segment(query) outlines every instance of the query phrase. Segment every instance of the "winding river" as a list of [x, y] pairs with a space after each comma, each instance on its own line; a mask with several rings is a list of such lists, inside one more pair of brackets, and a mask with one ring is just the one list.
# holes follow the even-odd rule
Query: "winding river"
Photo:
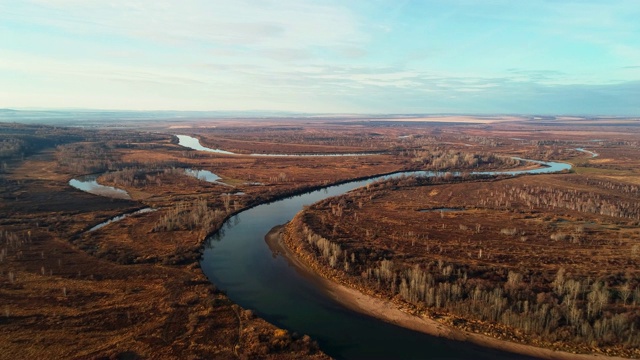
[[[481, 347], [468, 343], [444, 339], [405, 329], [347, 309], [322, 291], [313, 281], [301, 274], [282, 257], [274, 255], [265, 242], [264, 237], [274, 226], [286, 223], [303, 207], [329, 197], [339, 195], [377, 180], [406, 175], [436, 176], [438, 173], [419, 171], [400, 173], [332, 186], [304, 194], [260, 205], [242, 212], [229, 219], [219, 232], [207, 239], [201, 263], [202, 270], [216, 286], [225, 291], [231, 300], [245, 308], [254, 310], [258, 315], [278, 326], [300, 334], [307, 334], [318, 341], [323, 351], [334, 357], [344, 359], [420, 359], [431, 358], [476, 359], [522, 359], [528, 357]], [[529, 170], [485, 173], [496, 174], [550, 173], [570, 169], [571, 165], [563, 163], [547, 163], [537, 162], [547, 166]]]
[[576, 148], [575, 150], [591, 155], [592, 158], [598, 157], [599, 155], [599, 154], [593, 151], [587, 150], [583, 148]]
[[261, 153], [241, 154], [219, 149], [214, 149], [203, 146], [198, 139], [187, 135], [176, 135], [179, 141], [178, 145], [194, 150], [229, 155], [242, 155], [254, 157], [330, 157], [353, 156], [365, 156], [374, 155], [371, 153], [326, 153], [304, 154], [289, 154], [281, 153], [275, 154]]
[[147, 207], [130, 213], [121, 214], [111, 218], [90, 228], [87, 232], [92, 232], [100, 229], [112, 223], [114, 223], [122, 220], [128, 217], [157, 211], [157, 209], [155, 209]]
[[[460, 359], [525, 359], [529, 357], [481, 347], [470, 343], [455, 341], [432, 336], [402, 328], [350, 310], [338, 303], [327, 294], [312, 280], [299, 273], [284, 257], [274, 255], [263, 238], [274, 226], [286, 223], [305, 205], [309, 205], [329, 197], [336, 196], [375, 181], [407, 175], [437, 176], [442, 174], [432, 172], [414, 171], [393, 174], [331, 186], [311, 192], [260, 205], [243, 211], [229, 219], [218, 232], [207, 239], [200, 265], [207, 276], [217, 287], [225, 291], [231, 300], [245, 308], [254, 310], [257, 315], [278, 326], [300, 334], [307, 334], [318, 341], [323, 351], [338, 359], [414, 359], [437, 358]], [[124, 190], [101, 185], [96, 182], [96, 175], [70, 180], [70, 185], [82, 190], [108, 197], [131, 198]], [[472, 174], [528, 174], [551, 173], [570, 169], [571, 165], [563, 163], [550, 163], [528, 160], [545, 166], [528, 170], [497, 172], [476, 172]], [[89, 230], [93, 231], [112, 222], [120, 220], [122, 216], [109, 220]], [[195, 150], [210, 151], [215, 149], [199, 149], [194, 145]], [[150, 209], [142, 209], [138, 213], [154, 211]], [[230, 154], [222, 150], [215, 150], [225, 154]]]

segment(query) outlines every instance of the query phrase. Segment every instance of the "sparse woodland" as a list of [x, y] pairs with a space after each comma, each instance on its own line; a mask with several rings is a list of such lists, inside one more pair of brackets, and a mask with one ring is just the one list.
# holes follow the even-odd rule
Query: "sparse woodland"
[[128, 161], [122, 160], [122, 150], [139, 150], [162, 149], [164, 145], [155, 144], [151, 142], [169, 141], [171, 137], [160, 135], [141, 133], [113, 132], [109, 132], [104, 134], [92, 134], [84, 141], [58, 145], [55, 153], [58, 165], [60, 170], [80, 175], [119, 170], [128, 168], [154, 166], [144, 161]]
[[489, 153], [483, 153], [465, 152], [453, 150], [444, 150], [436, 149], [434, 150], [416, 150], [404, 152], [405, 156], [412, 158], [413, 162], [418, 163], [421, 169], [436, 171], [455, 170], [472, 170], [480, 168], [484, 170], [511, 168], [525, 164], [525, 162], [511, 157], [501, 156]]
[[525, 185], [516, 187], [511, 186], [497, 187], [481, 205], [510, 208], [517, 202], [530, 209], [551, 209], [562, 208], [584, 213], [591, 213], [616, 218], [640, 220], [640, 193], [637, 186], [631, 185], [615, 185], [611, 182], [600, 182], [591, 182], [591, 185], [602, 186], [610, 186], [608, 189], [620, 192], [620, 196], [606, 196], [590, 191], [584, 191], [572, 189], [557, 189], [539, 186], [529, 186]]
[[[416, 311], [438, 316], [453, 316], [452, 324], [465, 329], [491, 333], [495, 336], [538, 344], [549, 344], [579, 351], [612, 351], [629, 356], [640, 355], [640, 279], [637, 265], [640, 261], [639, 233], [616, 240], [606, 239], [612, 233], [605, 224], [602, 231], [591, 222], [603, 215], [606, 223], [620, 223], [632, 232], [639, 217], [640, 194], [637, 186], [608, 180], [569, 176], [566, 183], [588, 185], [590, 190], [569, 189], [564, 187], [536, 186], [518, 181], [490, 181], [491, 186], [482, 186], [485, 179], [472, 188], [462, 184], [447, 190], [436, 185], [448, 182], [446, 178], [403, 178], [375, 184], [339, 197], [325, 200], [300, 213], [288, 226], [288, 235], [292, 243], [324, 267], [327, 274], [351, 285], [409, 305]], [[551, 226], [537, 234], [525, 225], [546, 212], [555, 213], [571, 213], [578, 220]], [[522, 220], [494, 224], [474, 215], [474, 211], [504, 213]], [[439, 211], [434, 202], [415, 198], [428, 195], [449, 199], [443, 206], [459, 207], [460, 214]], [[416, 212], [415, 207], [427, 202], [432, 209], [429, 213]], [[540, 252], [539, 260], [519, 262], [533, 255], [529, 251]], [[587, 254], [599, 251], [603, 256], [589, 259]], [[573, 250], [586, 254], [571, 260]], [[453, 188], [467, 193], [453, 196]], [[548, 259], [546, 250], [540, 253], [541, 246], [549, 246]], [[420, 225], [419, 216], [427, 217], [426, 223]]]
[[130, 167], [115, 171], [106, 173], [101, 176], [101, 180], [108, 184], [111, 184], [117, 187], [130, 187], [143, 188], [152, 185], [162, 185], [166, 178], [186, 176], [183, 168], [175, 167], [180, 165], [187, 167], [186, 165], [179, 164], [174, 162], [158, 164], [157, 163], [147, 164], [139, 164], [134, 167]]
[[219, 226], [222, 220], [227, 216], [228, 212], [220, 209], [212, 209], [208, 204], [207, 199], [198, 199], [191, 202], [181, 202], [177, 203], [170, 209], [165, 211], [153, 228], [155, 232], [182, 230], [198, 230], [201, 238], [206, 236]]

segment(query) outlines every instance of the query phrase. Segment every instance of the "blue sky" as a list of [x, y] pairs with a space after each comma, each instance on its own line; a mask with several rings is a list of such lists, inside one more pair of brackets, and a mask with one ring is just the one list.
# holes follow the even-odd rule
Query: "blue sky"
[[412, 1], [390, 0], [313, 1], [307, 0], [138, 0], [0, 0], [0, 107], [83, 108], [149, 110], [273, 110], [332, 113], [476, 113], [640, 115], [640, 5], [637, 0], [528, 0], [436, 0]]

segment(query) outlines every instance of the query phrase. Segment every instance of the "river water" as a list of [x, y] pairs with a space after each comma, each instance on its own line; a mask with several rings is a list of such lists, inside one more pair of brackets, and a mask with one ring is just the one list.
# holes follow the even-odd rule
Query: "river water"
[[592, 159], [600, 155], [599, 154], [595, 152], [588, 150], [587, 150], [583, 148], [576, 148], [575, 150], [591, 155]]
[[[316, 283], [301, 274], [281, 256], [274, 256], [263, 238], [275, 226], [288, 222], [305, 206], [332, 196], [336, 196], [378, 180], [406, 175], [436, 176], [442, 174], [420, 171], [394, 174], [327, 187], [319, 190], [260, 205], [242, 212], [229, 219], [218, 232], [207, 239], [200, 265], [212, 283], [226, 292], [230, 299], [245, 308], [254, 310], [257, 315], [278, 326], [300, 334], [306, 334], [318, 341], [323, 351], [337, 359], [531, 359], [524, 356], [481, 347], [473, 344], [440, 338], [405, 329], [347, 309], [327, 295]], [[124, 190], [98, 184], [96, 174], [69, 181], [73, 187], [102, 196], [130, 199], [128, 193]], [[571, 169], [569, 164], [532, 161], [548, 166], [527, 170], [483, 173], [477, 172], [471, 174], [507, 174], [511, 175], [549, 173]], [[198, 174], [188, 174], [209, 181], [217, 181], [215, 174]], [[129, 215], [112, 218], [88, 231], [92, 231]], [[215, 150], [223, 154], [232, 154], [223, 150]], [[140, 213], [151, 211], [143, 208]], [[214, 150], [203, 147], [202, 151]]]
[[[385, 178], [413, 174], [429, 176], [436, 176], [431, 172], [407, 172], [360, 181], [355, 181], [260, 205], [242, 212], [229, 219], [220, 231], [207, 240], [201, 262], [201, 267], [212, 283], [227, 293], [231, 300], [245, 308], [254, 310], [258, 315], [278, 326], [300, 334], [307, 334], [318, 341], [323, 351], [336, 358], [345, 359], [521, 359], [528, 357], [480, 347], [472, 344], [444, 339], [405, 329], [347, 309], [324, 293], [317, 285], [301, 274], [281, 256], [274, 256], [264, 240], [265, 235], [275, 226], [286, 223], [305, 206], [329, 197], [340, 195], [371, 182]], [[516, 171], [502, 172], [507, 174], [534, 173], [547, 173], [570, 169], [571, 165], [562, 163], [544, 163], [550, 166], [526, 171]]]
[[131, 213], [122, 214], [109, 219], [90, 228], [87, 232], [92, 232], [100, 229], [108, 225], [122, 220], [130, 216], [133, 216], [147, 213], [157, 211], [157, 209], [149, 208], [144, 208], [139, 210], [138, 210]]
[[69, 181], [69, 185], [77, 189], [96, 195], [113, 198], [124, 199], [131, 199], [130, 195], [124, 190], [109, 186], [102, 185], [97, 182], [97, 178], [99, 177], [99, 174], [94, 174], [92, 175], [86, 175]]
[[203, 146], [198, 139], [187, 135], [176, 135], [179, 141], [178, 145], [195, 150], [208, 152], [229, 155], [242, 155], [256, 157], [330, 157], [353, 156], [365, 156], [374, 155], [371, 153], [327, 153], [305, 154], [290, 154], [280, 153], [276, 154], [264, 153], [240, 154], [220, 149], [214, 149]]

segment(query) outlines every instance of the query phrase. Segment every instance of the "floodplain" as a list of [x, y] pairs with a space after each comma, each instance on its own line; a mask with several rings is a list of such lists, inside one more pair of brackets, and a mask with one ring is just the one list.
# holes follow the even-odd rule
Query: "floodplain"
[[[434, 171], [436, 177], [402, 176], [377, 181], [305, 207], [282, 229], [283, 244], [302, 265], [328, 280], [389, 304], [410, 316], [427, 318], [456, 331], [571, 354], [594, 354], [631, 358], [639, 356], [640, 296], [640, 183], [639, 119], [628, 118], [438, 117], [338, 118], [194, 119], [98, 125], [89, 128], [9, 123], [0, 123], [0, 301], [3, 356], [98, 358], [112, 357], [323, 358], [341, 355], [323, 351], [323, 341], [265, 321], [261, 309], [241, 308], [203, 274], [200, 262], [207, 238], [224, 230], [224, 224], [245, 209], [332, 185], [406, 171]], [[570, 163], [571, 170], [552, 174], [482, 177], [471, 174], [543, 167], [521, 159]], [[98, 184], [127, 192], [128, 199], [88, 193], [68, 184], [90, 174]], [[177, 134], [196, 138], [202, 146], [234, 154], [199, 151], [181, 145]]]

